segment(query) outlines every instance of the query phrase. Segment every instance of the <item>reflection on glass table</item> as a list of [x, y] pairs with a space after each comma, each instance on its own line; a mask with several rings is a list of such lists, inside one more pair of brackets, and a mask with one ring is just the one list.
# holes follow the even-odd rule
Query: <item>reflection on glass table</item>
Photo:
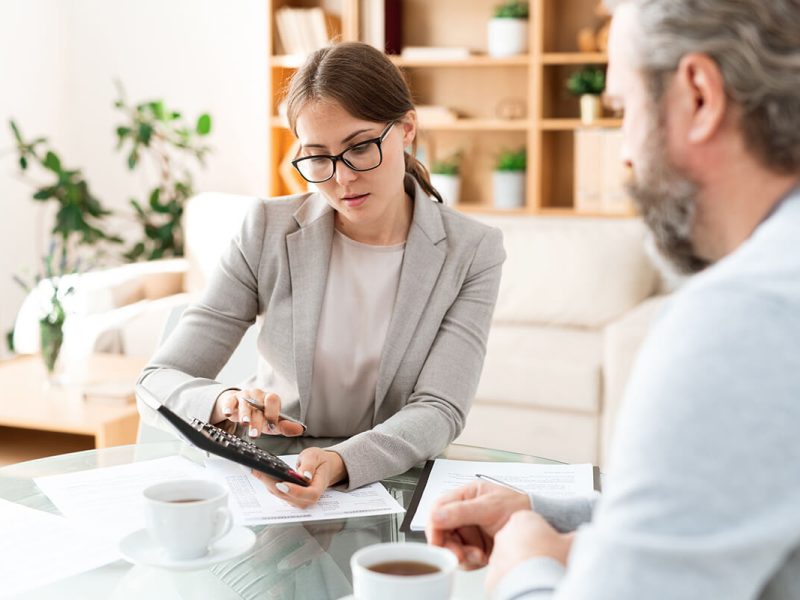
[[[369, 544], [392, 541], [425, 541], [423, 532], [407, 534], [399, 531], [404, 514], [389, 515], [293, 524], [252, 527], [257, 536], [255, 546], [248, 552], [234, 559], [214, 565], [206, 570], [178, 572], [143, 566], [135, 566], [120, 560], [100, 568], [34, 590], [17, 597], [36, 600], [71, 597], [119, 600], [131, 598], [186, 599], [194, 598], [237, 599], [324, 600], [341, 598], [352, 593], [349, 559], [356, 550]], [[116, 447], [56, 456], [0, 468], [0, 498], [32, 508], [54, 513], [58, 511], [32, 480], [36, 477], [74, 472], [147, 460], [178, 454], [201, 463], [205, 454], [177, 441]], [[495, 450], [453, 444], [442, 453], [442, 457], [456, 460], [553, 463], [547, 459]], [[404, 508], [408, 507], [421, 471], [421, 465], [403, 474], [386, 479], [382, 483]], [[454, 600], [483, 598], [483, 571], [458, 573]]]

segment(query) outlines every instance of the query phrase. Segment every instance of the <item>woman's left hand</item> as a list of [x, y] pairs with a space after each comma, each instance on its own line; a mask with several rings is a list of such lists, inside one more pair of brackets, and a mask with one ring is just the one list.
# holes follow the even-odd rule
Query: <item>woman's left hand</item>
[[342, 459], [338, 453], [318, 448], [307, 448], [300, 453], [295, 470], [312, 482], [307, 488], [291, 483], [276, 480], [261, 472], [253, 470], [253, 474], [257, 479], [261, 480], [274, 495], [299, 508], [306, 508], [316, 503], [324, 491], [329, 487], [347, 479], [347, 471]]

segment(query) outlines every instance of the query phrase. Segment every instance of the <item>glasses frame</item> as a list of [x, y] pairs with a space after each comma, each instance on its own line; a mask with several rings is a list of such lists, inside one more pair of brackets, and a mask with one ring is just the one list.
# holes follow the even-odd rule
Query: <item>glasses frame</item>
[[[382, 148], [382, 144], [388, 134], [396, 123], [396, 120], [389, 123], [378, 137], [366, 140], [349, 146], [340, 153], [336, 155], [327, 155], [323, 154], [300, 157], [291, 161], [292, 165], [304, 180], [314, 184], [323, 183], [335, 177], [337, 162], [341, 161], [350, 169], [357, 172], [364, 172], [373, 170], [381, 166], [383, 159]], [[346, 153], [358, 147], [367, 145], [374, 144], [377, 146], [379, 154], [379, 160], [376, 166], [364, 169], [357, 168], [344, 157]], [[326, 158], [332, 162], [333, 166], [332, 173], [328, 178], [316, 181], [307, 178], [300, 170], [299, 163], [307, 160]]]

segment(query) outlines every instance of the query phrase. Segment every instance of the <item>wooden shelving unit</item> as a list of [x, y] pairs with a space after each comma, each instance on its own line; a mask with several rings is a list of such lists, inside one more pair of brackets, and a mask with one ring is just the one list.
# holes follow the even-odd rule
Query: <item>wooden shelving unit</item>
[[[419, 142], [429, 162], [457, 151], [462, 151], [462, 202], [456, 207], [465, 212], [568, 217], [591, 216], [626, 217], [631, 213], [588, 213], [576, 211], [573, 204], [574, 172], [574, 131], [584, 127], [579, 118], [578, 100], [568, 95], [564, 85], [571, 71], [586, 64], [606, 65], [607, 54], [577, 52], [577, 33], [581, 28], [592, 24], [598, 0], [530, 0], [529, 53], [504, 59], [486, 56], [487, 23], [498, 0], [402, 0], [403, 45], [468, 47], [476, 53], [463, 60], [408, 60], [394, 55], [390, 59], [404, 71], [417, 104], [446, 106], [457, 112], [460, 119], [444, 122], [422, 122]], [[271, 135], [270, 182], [273, 196], [291, 192], [280, 176], [282, 159], [292, 150], [293, 138], [284, 118], [277, 116], [281, 92], [303, 57], [271, 54], [270, 59]], [[513, 211], [493, 209], [491, 199], [491, 172], [500, 150], [526, 147], [528, 158], [526, 207]], [[342, 30], [336, 32], [341, 40], [359, 40], [359, 10], [362, 0], [267, 0], [270, 18], [268, 47], [274, 52], [276, 30], [272, 16], [281, 6], [302, 7], [322, 6], [326, 11], [335, 11]], [[622, 120], [613, 115], [593, 123], [593, 128], [619, 128]]]

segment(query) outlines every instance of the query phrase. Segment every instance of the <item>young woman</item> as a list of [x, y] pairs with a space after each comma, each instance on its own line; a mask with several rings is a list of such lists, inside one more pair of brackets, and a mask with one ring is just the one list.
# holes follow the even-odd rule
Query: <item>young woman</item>
[[[307, 436], [340, 440], [329, 448], [309, 447], [302, 452], [296, 469], [312, 481], [308, 488], [276, 481], [257, 473], [273, 493], [298, 507], [313, 504], [327, 487], [340, 484], [350, 489], [402, 472], [442, 451], [462, 430], [478, 382], [505, 255], [500, 232], [443, 206], [422, 165], [404, 149], [413, 145], [418, 127], [410, 93], [400, 71], [380, 52], [362, 43], [343, 43], [315, 52], [293, 78], [288, 93], [288, 119], [301, 147], [293, 166], [319, 191], [257, 202], [224, 256], [201, 301], [186, 310], [178, 326], [144, 371], [139, 382], [181, 415], [233, 426], [262, 446], [268, 436]], [[228, 389], [214, 379], [249, 326], [258, 321], [259, 374], [241, 389]], [[307, 429], [279, 417], [280, 411], [307, 424]], [[264, 405], [263, 411], [252, 407], [248, 398]]]

